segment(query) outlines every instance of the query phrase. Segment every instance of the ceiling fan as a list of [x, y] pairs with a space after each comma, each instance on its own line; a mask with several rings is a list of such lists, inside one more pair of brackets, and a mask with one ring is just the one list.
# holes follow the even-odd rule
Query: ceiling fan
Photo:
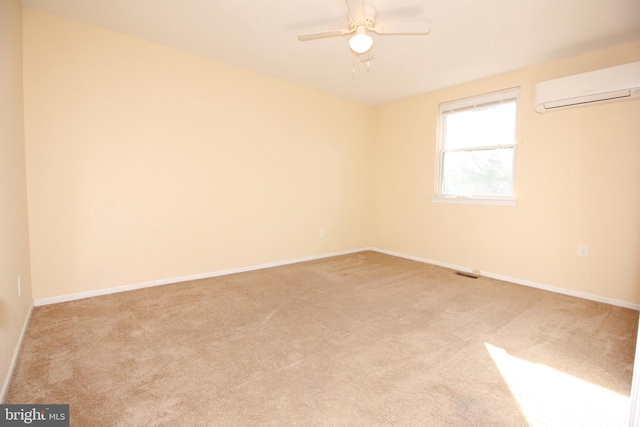
[[356, 54], [361, 55], [370, 50], [373, 44], [373, 39], [367, 32], [372, 32], [382, 35], [425, 35], [429, 34], [431, 26], [430, 21], [426, 20], [422, 21], [405, 21], [381, 23], [376, 23], [376, 11], [373, 5], [364, 2], [364, 0], [345, 0], [348, 12], [348, 28], [344, 29], [299, 35], [298, 40], [305, 41], [353, 34], [349, 41], [349, 46]]

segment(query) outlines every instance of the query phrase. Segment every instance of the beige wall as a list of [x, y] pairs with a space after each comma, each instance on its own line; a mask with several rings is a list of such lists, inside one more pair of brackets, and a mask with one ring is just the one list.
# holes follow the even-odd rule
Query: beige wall
[[[33, 10], [24, 9], [25, 78], [25, 112], [33, 285], [35, 298], [45, 298], [335, 252], [369, 246], [518, 279], [632, 303], [640, 303], [640, 120], [640, 101], [609, 104], [538, 115], [532, 110], [534, 82], [640, 59], [640, 42], [505, 74], [375, 108], [371, 108], [158, 45]], [[517, 207], [433, 204], [429, 198], [433, 193], [438, 103], [513, 86], [522, 87], [516, 189]], [[577, 258], [577, 244], [589, 244], [589, 257]], [[317, 238], [320, 228], [326, 231], [325, 239]]]
[[[374, 171], [374, 211], [372, 244], [379, 248], [531, 282], [633, 303], [640, 303], [640, 101], [621, 102], [553, 112], [541, 115], [533, 111], [533, 87], [536, 82], [640, 60], [640, 41], [614, 48], [477, 81], [376, 108], [373, 114], [375, 126]], [[434, 192], [438, 103], [515, 86], [521, 86], [519, 142], [516, 175], [516, 196], [519, 200], [516, 207], [438, 204], [429, 201]], [[589, 257], [577, 257], [577, 244], [589, 244]]]
[[[24, 9], [24, 50], [25, 112], [33, 285], [34, 297], [38, 299], [354, 249], [367, 244], [367, 229], [361, 217], [367, 202], [371, 108], [199, 57], [191, 54], [33, 10]], [[319, 229], [324, 229], [327, 237], [319, 239]]]
[[[0, 207], [0, 376], [3, 382], [0, 400], [3, 398], [13, 357], [15, 352], [32, 303], [28, 241], [26, 185], [24, 145], [22, 75], [22, 37], [21, 4], [20, 0], [1, 0], [0, 5]], [[22, 287], [21, 296], [18, 296], [18, 279], [20, 275]]]

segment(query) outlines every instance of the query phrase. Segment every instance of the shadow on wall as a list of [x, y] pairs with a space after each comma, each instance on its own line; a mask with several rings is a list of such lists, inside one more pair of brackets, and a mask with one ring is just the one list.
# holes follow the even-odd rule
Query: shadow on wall
[[9, 321], [7, 311], [7, 304], [5, 300], [4, 299], [0, 299], [0, 330], [5, 330], [8, 326]]

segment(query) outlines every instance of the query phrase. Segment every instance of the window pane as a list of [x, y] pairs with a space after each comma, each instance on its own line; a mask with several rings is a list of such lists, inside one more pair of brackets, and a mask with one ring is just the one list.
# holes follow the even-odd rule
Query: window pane
[[495, 105], [481, 109], [458, 112], [444, 116], [444, 150], [502, 145], [509, 145], [514, 144], [516, 116], [516, 102]]
[[442, 190], [443, 194], [471, 196], [511, 196], [512, 192], [511, 188], [513, 159], [513, 148], [500, 148], [502, 149], [467, 151], [444, 153], [443, 159]]

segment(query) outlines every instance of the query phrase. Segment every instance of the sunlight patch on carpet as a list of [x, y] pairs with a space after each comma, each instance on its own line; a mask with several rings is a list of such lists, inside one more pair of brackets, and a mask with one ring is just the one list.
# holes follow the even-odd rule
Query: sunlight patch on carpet
[[500, 372], [530, 425], [534, 427], [555, 425], [569, 427], [603, 427], [624, 426], [628, 424], [629, 397], [542, 364], [531, 362], [511, 355], [503, 349], [485, 342], [486, 348]]

